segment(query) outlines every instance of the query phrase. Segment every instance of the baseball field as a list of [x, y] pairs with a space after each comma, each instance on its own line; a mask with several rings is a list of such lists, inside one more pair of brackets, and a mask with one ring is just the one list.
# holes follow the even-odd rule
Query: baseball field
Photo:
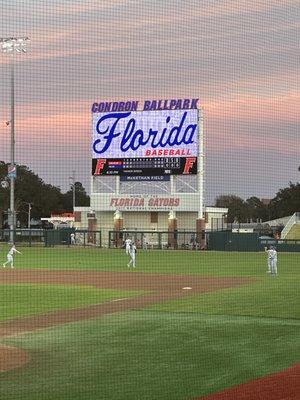
[[[300, 253], [278, 253], [279, 276], [273, 278], [267, 274], [266, 253], [254, 253], [173, 251], [138, 251], [136, 269], [127, 267], [128, 258], [123, 250], [71, 247], [42, 248], [16, 247], [23, 253], [14, 257], [15, 269], [0, 268], [0, 399], [13, 400], [80, 400], [112, 399], [116, 400], [205, 399], [215, 400], [252, 399], [275, 400], [300, 398], [300, 316], [299, 297]], [[0, 244], [1, 265], [6, 259], [7, 245]]]

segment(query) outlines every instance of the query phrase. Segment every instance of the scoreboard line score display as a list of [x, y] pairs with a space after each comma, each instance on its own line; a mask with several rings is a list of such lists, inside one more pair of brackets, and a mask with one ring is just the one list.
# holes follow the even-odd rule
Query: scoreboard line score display
[[135, 158], [113, 159], [93, 159], [92, 169], [92, 173], [94, 176], [101, 175], [114, 175], [127, 176], [125, 175], [137, 176], [141, 175], [146, 176], [177, 175], [197, 174], [197, 157], [171, 158]]
[[[200, 109], [195, 108], [191, 109], [169, 109], [148, 111], [102, 112], [93, 112], [92, 147], [92, 176], [108, 175], [113, 176], [130, 177], [168, 176], [173, 175], [186, 175], [197, 174], [198, 162], [199, 132], [198, 121]], [[181, 102], [173, 100], [174, 108], [180, 104], [192, 104], [196, 105], [196, 101], [188, 103], [186, 99]]]

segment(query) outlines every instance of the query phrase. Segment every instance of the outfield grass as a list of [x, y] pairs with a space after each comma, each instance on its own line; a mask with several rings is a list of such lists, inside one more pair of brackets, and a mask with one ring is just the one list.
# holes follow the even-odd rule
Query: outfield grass
[[103, 289], [97, 289], [90, 287], [58, 285], [17, 284], [7, 284], [5, 285], [0, 285], [0, 296], [1, 300], [0, 307], [0, 321], [16, 318], [41, 314], [53, 311], [75, 308], [93, 304], [100, 304], [113, 299], [125, 297], [134, 296], [143, 293], [142, 291], [126, 291]]
[[299, 321], [289, 320], [215, 316], [205, 317], [195, 314], [158, 313], [141, 311], [107, 316], [97, 320], [87, 321], [46, 330], [4, 341], [9, 344], [19, 346], [30, 352], [32, 360], [25, 368], [0, 374], [0, 398], [8, 400], [54, 400], [58, 399], [87, 400], [171, 400], [192, 398], [210, 393], [288, 367], [299, 359]]
[[[239, 252], [221, 252], [209, 251], [205, 252], [185, 251], [165, 251], [153, 250], [147, 251], [139, 250], [137, 254], [137, 270], [141, 272], [158, 273], [199, 274], [209, 276], [264, 276], [266, 271], [266, 254], [263, 252], [253, 253]], [[16, 268], [32, 268], [88, 270], [98, 270], [121, 271], [127, 270], [126, 266], [129, 259], [124, 250], [91, 248], [67, 247], [42, 248], [36, 247], [21, 247], [22, 255], [16, 255], [14, 259]], [[280, 275], [287, 275], [292, 276], [299, 270], [300, 260], [300, 253], [280, 253], [278, 257], [279, 258], [278, 265]]]

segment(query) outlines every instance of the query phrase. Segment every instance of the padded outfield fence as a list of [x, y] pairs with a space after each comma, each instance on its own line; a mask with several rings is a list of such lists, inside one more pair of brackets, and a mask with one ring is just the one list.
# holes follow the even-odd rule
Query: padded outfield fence
[[[201, 250], [224, 251], [237, 251], [254, 252], [263, 251], [266, 246], [274, 245], [279, 252], [300, 252], [300, 240], [291, 240], [260, 237], [258, 233], [234, 233], [229, 230], [219, 231], [208, 231], [200, 233], [193, 231], [161, 231], [133, 230], [113, 231], [105, 232], [99, 231], [77, 230], [73, 228], [66, 229], [49, 230], [37, 229], [16, 229], [14, 233], [14, 241], [16, 245], [29, 246], [42, 246], [49, 247], [60, 246], [103, 247], [107, 247], [112, 249], [123, 248], [125, 240], [129, 238], [133, 240], [138, 248], [146, 250]], [[0, 230], [0, 243], [9, 243], [11, 238], [11, 231], [8, 229]], [[71, 234], [74, 233], [74, 243], [71, 242]], [[199, 246], [203, 238], [205, 246]]]
[[228, 230], [218, 231], [206, 232], [206, 250], [229, 251], [237, 251], [252, 252], [263, 251], [267, 247], [271, 245], [275, 246], [279, 252], [300, 252], [300, 240], [287, 240], [281, 239], [277, 240], [274, 238], [265, 238], [267, 237], [260, 238], [259, 233], [234, 233]]
[[[102, 247], [102, 240], [101, 231], [76, 230], [72, 228], [64, 229], [51, 230], [35, 229], [16, 229], [14, 233], [14, 241], [16, 245], [35, 246], [39, 246], [52, 247], [60, 245], [71, 246], [73, 245], [71, 241], [71, 234], [74, 233], [74, 245], [86, 247], [87, 246], [91, 246]], [[0, 231], [0, 242], [10, 242], [11, 234], [11, 230], [5, 229]]]

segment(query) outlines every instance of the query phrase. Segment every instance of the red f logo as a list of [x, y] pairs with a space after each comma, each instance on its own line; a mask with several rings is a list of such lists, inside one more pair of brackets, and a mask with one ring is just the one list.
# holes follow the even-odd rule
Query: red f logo
[[183, 172], [183, 174], [189, 174], [191, 169], [193, 166], [196, 160], [196, 157], [188, 157], [187, 159], [186, 157], [184, 169]]
[[104, 166], [106, 162], [106, 159], [98, 159], [97, 162], [95, 169], [94, 175], [100, 175], [102, 170], [104, 169]]

